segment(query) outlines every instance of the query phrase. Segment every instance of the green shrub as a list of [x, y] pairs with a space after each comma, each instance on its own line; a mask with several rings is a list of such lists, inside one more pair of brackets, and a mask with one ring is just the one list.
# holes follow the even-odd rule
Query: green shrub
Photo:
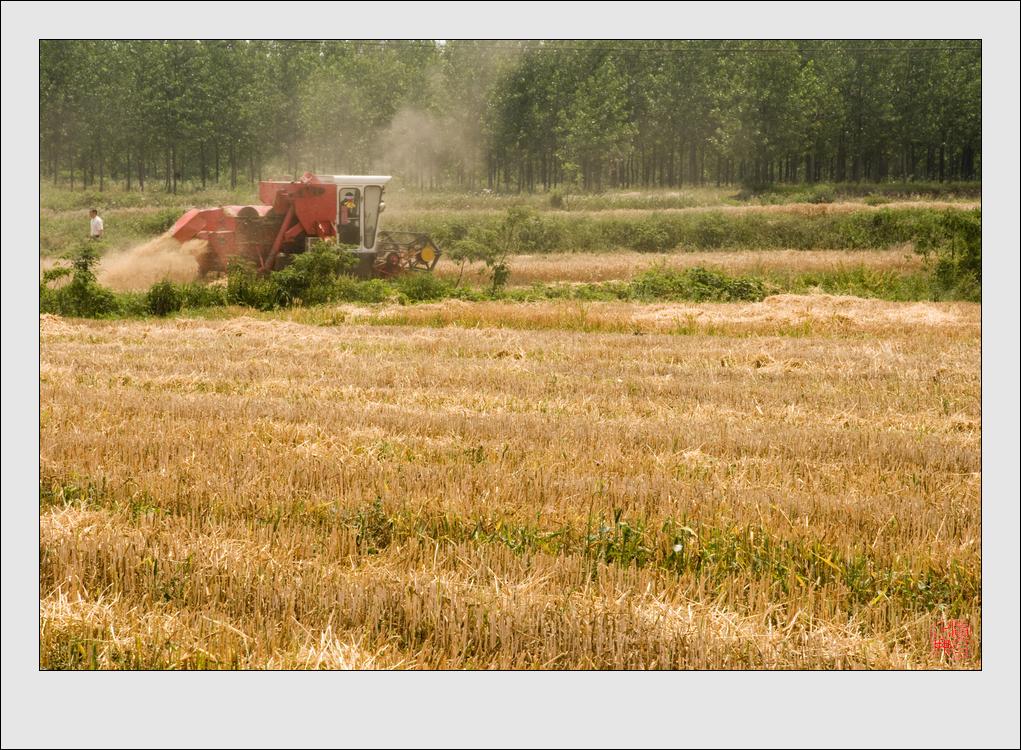
[[224, 286], [194, 282], [178, 286], [183, 308], [202, 308], [223, 306], [227, 304], [226, 294], [227, 290]]
[[116, 313], [121, 316], [130, 317], [144, 317], [151, 314], [148, 305], [147, 292], [116, 292], [117, 308]]
[[815, 204], [824, 204], [833, 203], [836, 199], [836, 192], [833, 186], [828, 184], [820, 184], [812, 187], [809, 191], [807, 197], [807, 202]]
[[430, 234], [433, 240], [438, 243], [441, 247], [447, 248], [455, 243], [463, 241], [467, 239], [469, 235], [469, 226], [463, 221], [455, 219], [455, 220], [443, 222], [430, 228]]
[[380, 303], [388, 301], [393, 296], [393, 288], [383, 280], [377, 279], [362, 281], [346, 276], [340, 276], [333, 285], [333, 301], [357, 302], [362, 303]]
[[884, 207], [878, 210], [824, 213], [787, 212], [767, 213], [741, 213], [718, 210], [632, 216], [608, 215], [548, 215], [537, 217], [530, 212], [515, 208], [516, 217], [483, 214], [458, 218], [454, 223], [425, 216], [417, 218], [415, 229], [440, 237], [434, 230], [438, 228], [449, 238], [440, 240], [448, 259], [457, 261], [464, 256], [476, 261], [504, 253], [587, 252], [602, 252], [627, 248], [644, 252], [668, 251], [678, 247], [695, 250], [740, 249], [879, 249], [916, 241], [943, 212], [927, 207]]
[[[171, 208], [167, 209], [162, 209], [156, 212], [139, 217], [135, 222], [137, 229], [137, 233], [146, 236], [151, 236], [160, 235], [167, 231], [180, 217], [183, 212], [176, 208]], [[125, 221], [125, 218], [120, 218], [119, 221]]]
[[700, 267], [680, 271], [658, 266], [641, 274], [631, 283], [634, 296], [640, 299], [673, 299], [697, 301], [758, 301], [764, 298], [768, 293], [766, 286], [761, 279], [753, 277], [732, 277]]
[[449, 296], [451, 285], [429, 273], [409, 273], [398, 278], [396, 284], [398, 292], [412, 302], [436, 300]]
[[557, 218], [544, 216], [524, 208], [510, 208], [505, 218], [503, 228], [507, 236], [507, 243], [513, 251], [521, 253], [540, 253], [551, 252], [561, 245], [563, 237], [562, 224]]
[[928, 232], [917, 242], [917, 250], [929, 259], [934, 258], [933, 279], [938, 292], [956, 298], [979, 301], [981, 297], [981, 210], [963, 212], [947, 210], [941, 213], [937, 221], [928, 227]]
[[67, 285], [56, 290], [57, 309], [55, 311], [62, 315], [82, 317], [100, 317], [117, 311], [118, 306], [116, 297], [112, 291], [101, 286], [93, 280], [89, 281], [75, 277]]
[[[40, 291], [40, 311], [79, 317], [98, 317], [116, 312], [118, 308], [117, 299], [113, 292], [97, 284], [94, 270], [99, 260], [99, 250], [95, 242], [84, 240], [70, 253], [71, 266], [51, 269], [43, 275]], [[71, 281], [59, 287], [52, 287], [53, 282], [69, 277]]]
[[702, 249], [716, 249], [728, 244], [729, 235], [733, 233], [735, 226], [728, 226], [727, 218], [723, 215], [718, 213], [707, 213], [697, 218], [693, 233], [693, 246]]
[[652, 215], [641, 220], [633, 226], [627, 246], [638, 252], [661, 252], [670, 250], [676, 245], [675, 232], [672, 232], [670, 224], [657, 215]]
[[248, 260], [239, 258], [233, 258], [228, 262], [226, 299], [229, 304], [246, 306], [261, 310], [269, 310], [279, 306], [282, 302], [279, 286], [271, 278], [260, 276], [257, 272], [254, 263]]
[[183, 304], [183, 298], [177, 287], [168, 280], [163, 280], [152, 285], [146, 296], [146, 308], [150, 314], [162, 317], [180, 310]]
[[349, 272], [356, 263], [355, 256], [333, 243], [317, 240], [306, 252], [295, 255], [289, 264], [283, 269], [272, 274], [271, 279], [278, 286], [280, 303], [290, 305], [296, 304], [313, 305], [330, 301], [333, 297], [334, 283], [339, 276]]

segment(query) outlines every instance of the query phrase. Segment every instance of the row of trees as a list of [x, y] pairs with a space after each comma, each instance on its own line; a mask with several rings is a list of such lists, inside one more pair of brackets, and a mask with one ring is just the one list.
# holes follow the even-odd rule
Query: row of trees
[[518, 190], [571, 186], [585, 189], [718, 183], [975, 179], [981, 172], [981, 46], [975, 41], [650, 41], [646, 42], [326, 41], [41, 41], [40, 45], [40, 168], [54, 182], [103, 188], [113, 179], [140, 190], [157, 181], [175, 192], [180, 182], [206, 185], [312, 172], [391, 172], [411, 184]]

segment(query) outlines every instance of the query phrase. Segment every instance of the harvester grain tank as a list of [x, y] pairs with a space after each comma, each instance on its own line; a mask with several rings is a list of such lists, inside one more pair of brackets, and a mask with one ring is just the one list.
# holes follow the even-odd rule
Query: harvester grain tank
[[262, 203], [257, 205], [236, 205], [188, 210], [167, 233], [181, 243], [197, 239], [206, 243], [197, 257], [200, 275], [225, 271], [230, 257], [248, 258], [263, 274], [284, 267], [294, 255], [305, 251], [313, 240], [334, 241], [357, 255], [357, 274], [364, 277], [390, 277], [413, 271], [432, 271], [441, 252], [426, 234], [380, 231], [379, 223], [384, 208], [383, 193], [390, 176], [366, 175], [342, 175], [322, 176], [306, 173], [299, 181], [263, 181], [259, 183], [259, 197]]

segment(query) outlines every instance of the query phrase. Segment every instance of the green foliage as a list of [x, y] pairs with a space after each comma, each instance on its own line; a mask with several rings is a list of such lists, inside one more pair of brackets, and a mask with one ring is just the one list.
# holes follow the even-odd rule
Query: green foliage
[[[95, 242], [84, 240], [70, 254], [70, 267], [52, 269], [43, 275], [40, 287], [40, 312], [79, 317], [99, 317], [115, 313], [118, 308], [117, 298], [112, 292], [97, 283], [94, 270], [99, 258], [99, 252]], [[68, 279], [67, 283], [55, 286], [56, 282]]]
[[917, 250], [933, 263], [934, 283], [939, 291], [953, 297], [981, 301], [981, 210], [965, 212], [945, 211], [926, 227], [926, 231], [917, 241]]
[[542, 215], [527, 207], [511, 207], [507, 212], [501, 228], [504, 246], [514, 252], [527, 254], [549, 252], [559, 247], [562, 240], [564, 223]]
[[542, 216], [528, 207], [512, 206], [505, 213], [502, 218], [472, 225], [460, 221], [436, 232], [434, 236], [450, 238], [446, 245], [448, 258], [463, 265], [467, 262], [483, 262], [489, 271], [491, 291], [495, 293], [506, 286], [510, 273], [508, 258], [511, 253], [547, 252], [559, 246], [562, 240], [562, 234], [556, 221]]
[[627, 245], [632, 249], [641, 252], [663, 252], [672, 249], [676, 244], [677, 234], [669, 223], [658, 216], [654, 215], [636, 222], [628, 239]]
[[126, 291], [126, 292], [114, 292], [117, 303], [116, 315], [119, 317], [145, 317], [152, 314], [149, 308], [147, 292]]
[[444, 537], [505, 546], [517, 554], [541, 553], [559, 555], [580, 552], [593, 560], [621, 567], [656, 567], [681, 575], [690, 574], [710, 587], [739, 574], [755, 578], [782, 597], [799, 590], [833, 587], [854, 609], [868, 607], [879, 601], [895, 601], [901, 607], [918, 612], [942, 611], [949, 616], [967, 614], [981, 595], [980, 580], [955, 563], [924, 565], [910, 571], [867, 550], [842, 550], [822, 542], [780, 538], [763, 527], [702, 524], [683, 518], [654, 523], [642, 516], [625, 520], [622, 509], [615, 509], [612, 518], [590, 518], [582, 531], [567, 525], [551, 530], [484, 519], [442, 528]]
[[[170, 194], [215, 182], [254, 182], [264, 170], [292, 175], [314, 165], [323, 171], [367, 171], [385, 139], [390, 171], [414, 185], [459, 184], [512, 192], [571, 187], [602, 194], [605, 189], [718, 183], [755, 185], [972, 180], [981, 170], [981, 43], [976, 40], [766, 40], [502, 41], [448, 40], [443, 46], [425, 41], [121, 40], [43, 40], [39, 53], [40, 163], [45, 181], [73, 186], [83, 196], [73, 207], [104, 206], [110, 181]], [[344, 122], [344, 141], [336, 139], [337, 122]], [[811, 200], [828, 200], [822, 191]]]
[[313, 305], [330, 301], [334, 296], [334, 285], [340, 275], [348, 273], [354, 266], [356, 262], [354, 255], [340, 248], [336, 244], [319, 240], [314, 243], [306, 252], [294, 255], [290, 263], [282, 270], [272, 274], [272, 280], [278, 287], [281, 304], [292, 305], [296, 304]]
[[931, 277], [925, 273], [902, 274], [860, 266], [851, 268], [818, 272], [797, 273], [784, 278], [777, 274], [772, 274], [768, 281], [775, 286], [794, 293], [811, 293], [815, 292], [892, 300], [923, 300], [932, 297]]
[[150, 314], [162, 317], [180, 310], [183, 304], [183, 297], [179, 289], [169, 280], [163, 280], [152, 285], [146, 296], [146, 308]]
[[192, 282], [193, 283], [182, 284], [177, 286], [183, 308], [203, 308], [223, 306], [227, 304], [226, 289], [223, 285], [215, 285]]
[[[299, 305], [313, 305], [340, 302], [380, 303], [395, 296], [395, 286], [379, 279], [360, 281], [345, 274], [356, 263], [352, 255], [328, 243], [322, 243], [299, 255], [284, 269], [264, 276], [258, 274], [253, 264], [239, 259], [232, 260], [228, 265], [226, 295], [226, 303], [247, 306], [262, 310]], [[422, 274], [426, 279], [418, 282], [399, 280], [397, 284], [406, 283], [405, 300], [434, 299], [447, 286], [430, 275]]]
[[697, 267], [681, 271], [658, 267], [647, 271], [638, 276], [632, 283], [634, 296], [641, 299], [671, 299], [701, 301], [760, 301], [770, 292], [760, 279], [745, 276], [731, 277], [724, 274]]
[[180, 217], [183, 212], [174, 207], [169, 209], [162, 209], [152, 213], [144, 214], [137, 219], [137, 234], [144, 236], [153, 236], [160, 235], [167, 231]]
[[[624, 248], [644, 252], [663, 252], [672, 250], [763, 249], [880, 249], [923, 240], [940, 223], [943, 210], [924, 207], [882, 207], [876, 210], [817, 213], [808, 211], [739, 213], [720, 210], [666, 213], [634, 216], [606, 215], [539, 215], [525, 207], [512, 207], [503, 216], [479, 212], [474, 215], [417, 214], [406, 227], [398, 219], [394, 228], [429, 232], [430, 236], [454, 236], [453, 226], [462, 239], [441, 243], [448, 259], [486, 262], [489, 267], [509, 249], [513, 253], [576, 252], [607, 252]], [[514, 211], [514, 229], [508, 237], [508, 216]], [[961, 227], [947, 230], [961, 232]], [[957, 213], [963, 209], [947, 209]]]
[[377, 497], [374, 502], [359, 509], [350, 517], [349, 522], [357, 531], [356, 541], [360, 549], [366, 554], [375, 554], [386, 548], [392, 541], [394, 529], [394, 522], [386, 512], [381, 498]]
[[374, 279], [362, 281], [346, 276], [340, 276], [333, 285], [333, 301], [364, 303], [380, 303], [388, 301], [393, 295], [393, 287], [388, 283], [380, 279]]
[[396, 287], [401, 298], [411, 302], [417, 302], [437, 300], [450, 296], [451, 286], [448, 282], [440, 279], [429, 273], [410, 273], [398, 278], [396, 282]]
[[100, 258], [99, 248], [96, 242], [90, 240], [79, 243], [76, 249], [69, 254], [74, 279], [86, 282], [94, 282], [96, 277], [94, 272]]
[[246, 259], [233, 258], [228, 262], [226, 299], [229, 304], [245, 306], [261, 310], [269, 310], [279, 306], [283, 302], [284, 298], [279, 287], [271, 277], [259, 275], [254, 263]]
[[719, 213], [706, 213], [696, 220], [690, 240], [684, 244], [689, 244], [700, 249], [716, 249], [733, 242], [733, 229], [725, 216]]

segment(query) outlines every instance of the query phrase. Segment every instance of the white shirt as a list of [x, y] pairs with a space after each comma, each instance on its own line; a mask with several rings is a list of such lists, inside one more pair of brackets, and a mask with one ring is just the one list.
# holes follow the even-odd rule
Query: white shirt
[[104, 228], [103, 221], [98, 215], [90, 220], [91, 237], [97, 237], [101, 236]]

